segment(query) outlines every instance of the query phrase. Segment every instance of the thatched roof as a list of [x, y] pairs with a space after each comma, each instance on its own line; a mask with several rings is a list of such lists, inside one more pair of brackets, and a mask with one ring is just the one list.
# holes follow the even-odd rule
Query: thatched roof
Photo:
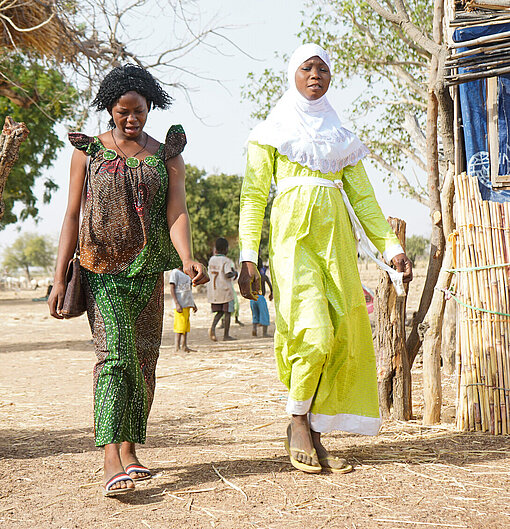
[[36, 51], [45, 56], [65, 61], [71, 61], [76, 53], [76, 48], [72, 41], [68, 38], [65, 23], [61, 18], [61, 11], [58, 4], [58, 0], [11, 0], [7, 2], [0, 2], [0, 48], [14, 51]]

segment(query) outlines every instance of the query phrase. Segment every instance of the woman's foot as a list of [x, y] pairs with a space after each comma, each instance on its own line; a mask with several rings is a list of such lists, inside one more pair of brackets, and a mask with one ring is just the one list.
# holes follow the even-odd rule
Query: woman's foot
[[322, 469], [311, 438], [311, 434], [306, 415], [302, 416], [293, 416], [290, 424], [287, 429], [287, 438], [285, 446], [293, 466], [302, 471], [309, 473], [319, 473]]
[[[105, 484], [108, 484], [113, 477], [124, 473], [124, 468], [121, 461], [119, 451], [119, 444], [109, 444], [105, 445], [104, 464], [104, 472]], [[134, 489], [135, 485], [132, 479], [126, 477], [126, 479], [122, 479], [111, 485], [107, 488], [110, 492], [121, 489]]]
[[[120, 448], [120, 457], [125, 470], [129, 465], [135, 465], [140, 467], [145, 468], [140, 462], [136, 454], [135, 443], [123, 442]], [[129, 476], [134, 480], [141, 480], [150, 478], [151, 474], [148, 468], [146, 472], [140, 471], [130, 471]]]
[[322, 435], [318, 432], [311, 431], [311, 438], [318, 457], [319, 462], [323, 469], [327, 470], [334, 473], [348, 473], [354, 469], [345, 459], [336, 457], [331, 455], [322, 444], [320, 439]]
[[318, 464], [318, 460], [314, 452], [314, 447], [309, 426], [307, 416], [293, 416], [290, 424], [287, 429], [287, 437], [291, 451], [295, 449], [299, 451], [294, 457], [296, 460], [308, 465], [313, 465]]

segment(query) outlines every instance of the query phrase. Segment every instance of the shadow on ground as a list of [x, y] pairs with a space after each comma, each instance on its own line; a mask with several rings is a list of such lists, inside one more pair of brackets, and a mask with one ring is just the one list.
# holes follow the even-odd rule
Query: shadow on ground
[[93, 343], [89, 340], [62, 340], [60, 341], [49, 341], [13, 343], [2, 347], [0, 353], [15, 353], [26, 354], [27, 351], [33, 351], [69, 349], [80, 351], [86, 351], [93, 350]]

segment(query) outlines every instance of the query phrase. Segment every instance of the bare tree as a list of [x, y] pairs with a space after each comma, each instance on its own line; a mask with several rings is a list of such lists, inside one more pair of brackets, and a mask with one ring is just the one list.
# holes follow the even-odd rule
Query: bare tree
[[[18, 174], [7, 182], [5, 193], [5, 213], [2, 226], [38, 213], [33, 187], [36, 178], [42, 176], [42, 170], [50, 166], [62, 144], [54, 129], [56, 122], [72, 123], [73, 128], [81, 128], [88, 117], [90, 99], [107, 70], [129, 61], [152, 70], [160, 82], [173, 90], [181, 90], [192, 106], [189, 94], [193, 87], [193, 78], [202, 77], [216, 83], [222, 83], [216, 75], [210, 76], [187, 67], [187, 57], [196, 48], [214, 53], [224, 53], [238, 47], [226, 34], [231, 27], [217, 23], [215, 19], [203, 23], [200, 3], [196, 0], [83, 0], [79, 2], [64, 0], [0, 0], [0, 98], [7, 98], [8, 111], [17, 121], [38, 122], [21, 153], [20, 163], [31, 168], [27, 175], [17, 166]], [[44, 199], [47, 203], [57, 186], [51, 176], [46, 176]], [[21, 202], [24, 207], [19, 215], [13, 212], [14, 202]], [[4, 142], [2, 147], [11, 149], [12, 145]]]
[[[114, 0], [84, 0], [78, 4], [61, 0], [13, 0], [7, 3], [0, 3], [0, 41], [4, 46], [4, 52], [29, 53], [38, 52], [76, 86], [80, 87], [85, 102], [95, 89], [107, 70], [126, 62], [131, 62], [153, 70], [164, 85], [181, 90], [188, 98], [193, 78], [205, 78], [217, 83], [222, 83], [217, 77], [190, 70], [186, 65], [186, 56], [199, 46], [221, 54], [225, 44], [242, 52], [227, 34], [234, 27], [217, 23], [214, 17], [209, 21], [203, 23], [199, 0], [131, 0], [125, 3]], [[4, 95], [20, 106], [28, 106], [38, 101], [33, 93], [19, 94], [23, 89], [17, 79], [2, 71], [0, 78], [0, 95]], [[163, 19], [167, 33], [159, 35], [153, 31]]]

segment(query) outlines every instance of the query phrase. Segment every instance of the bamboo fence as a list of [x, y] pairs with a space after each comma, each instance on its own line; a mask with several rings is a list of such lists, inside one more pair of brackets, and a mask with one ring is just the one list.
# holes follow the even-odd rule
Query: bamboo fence
[[457, 428], [461, 430], [475, 430], [499, 434], [510, 434], [510, 203], [500, 203], [483, 201], [480, 196], [477, 178], [462, 174], [455, 176], [457, 229], [453, 272], [456, 276], [456, 291], [453, 296], [457, 302], [458, 312], [457, 341]]

